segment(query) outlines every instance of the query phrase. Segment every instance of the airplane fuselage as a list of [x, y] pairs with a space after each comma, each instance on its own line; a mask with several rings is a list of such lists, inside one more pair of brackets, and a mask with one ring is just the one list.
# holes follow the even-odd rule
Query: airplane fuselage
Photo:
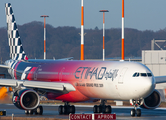
[[[125, 100], [134, 99], [145, 98], [153, 92], [155, 85], [155, 81], [153, 76], [150, 71], [147, 67], [142, 64], [134, 62], [116, 62], [110, 61], [106, 62], [100, 61], [70, 61], [60, 60], [62, 61], [56, 60], [40, 60], [18, 61], [10, 60], [5, 63], [9, 65], [14, 69], [9, 69], [9, 73], [11, 74], [14, 79], [29, 80], [37, 81], [54, 82], [64, 82], [72, 84], [76, 89], [76, 91], [73, 91], [67, 94], [59, 94], [48, 92], [46, 95], [48, 99], [54, 99], [72, 102], [86, 101], [91, 99], [95, 100], [100, 99]], [[140, 73], [140, 75], [136, 77], [136, 76], [133, 77], [134, 73]], [[144, 72], [145, 76], [141, 76]], [[151, 74], [150, 77], [146, 74]]]

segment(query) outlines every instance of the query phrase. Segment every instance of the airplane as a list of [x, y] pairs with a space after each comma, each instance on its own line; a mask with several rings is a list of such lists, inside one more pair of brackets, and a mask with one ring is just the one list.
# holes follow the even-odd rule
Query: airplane
[[[150, 109], [153, 109], [159, 106], [161, 102], [160, 94], [155, 88], [156, 83], [155, 78], [149, 68], [142, 64], [137, 62], [123, 61], [98, 61], [76, 60], [49, 60], [29, 59], [24, 50], [21, 41], [15, 19], [13, 11], [10, 3], [6, 3], [5, 5], [7, 21], [7, 28], [10, 51], [10, 55], [11, 59], [6, 61], [4, 65], [1, 64], [0, 67], [6, 68], [13, 79], [0, 79], [0, 86], [13, 87], [13, 96], [12, 101], [15, 106], [20, 109], [25, 110], [25, 114], [43, 114], [43, 107], [39, 105], [40, 101], [40, 96], [44, 96], [51, 100], [59, 100], [65, 103], [64, 105], [60, 105], [58, 109], [59, 114], [66, 114], [75, 113], [75, 106], [68, 103], [83, 102], [88, 102], [101, 101], [100, 105], [94, 105], [93, 110], [94, 113], [111, 113], [112, 109], [110, 105], [105, 105], [107, 100], [113, 100], [128, 101], [135, 107], [131, 111], [131, 116], [141, 116], [141, 109], [136, 108], [139, 107]], [[166, 82], [161, 79], [159, 83]]]

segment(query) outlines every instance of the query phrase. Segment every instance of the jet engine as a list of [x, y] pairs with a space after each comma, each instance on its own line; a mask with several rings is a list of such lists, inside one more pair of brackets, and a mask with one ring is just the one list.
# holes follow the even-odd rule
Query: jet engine
[[157, 90], [154, 90], [154, 91], [151, 95], [144, 99], [144, 101], [143, 105], [139, 106], [142, 108], [150, 109], [154, 109], [158, 107], [161, 103], [161, 99], [160, 94]]
[[13, 99], [13, 103], [17, 108], [27, 110], [32, 110], [38, 107], [40, 100], [39, 96], [37, 92], [31, 89], [22, 89], [24, 90], [16, 91], [13, 96], [13, 97], [12, 101]]

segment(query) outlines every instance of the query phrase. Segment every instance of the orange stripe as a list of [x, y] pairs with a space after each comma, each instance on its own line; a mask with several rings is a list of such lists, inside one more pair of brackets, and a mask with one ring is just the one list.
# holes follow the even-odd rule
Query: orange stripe
[[124, 19], [124, 0], [122, 0], [122, 16]]
[[46, 52], [46, 41], [44, 39], [44, 52]]
[[81, 25], [84, 25], [84, 7], [82, 5], [81, 10]]
[[84, 44], [81, 44], [81, 60], [84, 60]]
[[122, 60], [124, 60], [124, 38], [122, 38]]
[[105, 49], [105, 37], [103, 35], [103, 49]]

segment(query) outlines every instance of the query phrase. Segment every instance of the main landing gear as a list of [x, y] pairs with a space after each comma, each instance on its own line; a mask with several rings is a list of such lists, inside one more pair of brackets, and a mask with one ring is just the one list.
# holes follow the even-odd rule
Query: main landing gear
[[93, 110], [94, 113], [111, 113], [112, 111], [112, 109], [110, 105], [105, 105], [106, 100], [101, 100], [101, 104], [98, 106], [99, 105], [94, 105]]
[[42, 106], [38, 106], [36, 109], [32, 110], [25, 110], [25, 114], [29, 115], [33, 115], [31, 114], [35, 113], [35, 115], [42, 115], [43, 113], [43, 107]]
[[75, 106], [73, 105], [69, 105], [68, 101], [67, 103], [66, 101], [64, 106], [62, 105], [59, 106], [58, 110], [60, 115], [65, 114], [70, 114], [70, 113], [74, 114], [75, 112]]
[[143, 104], [143, 99], [139, 99], [141, 100], [130, 100], [130, 102], [133, 106], [134, 104], [134, 109], [131, 109], [131, 116], [134, 117], [135, 117], [136, 114], [139, 118], [141, 115], [141, 109], [138, 109], [136, 108]]

